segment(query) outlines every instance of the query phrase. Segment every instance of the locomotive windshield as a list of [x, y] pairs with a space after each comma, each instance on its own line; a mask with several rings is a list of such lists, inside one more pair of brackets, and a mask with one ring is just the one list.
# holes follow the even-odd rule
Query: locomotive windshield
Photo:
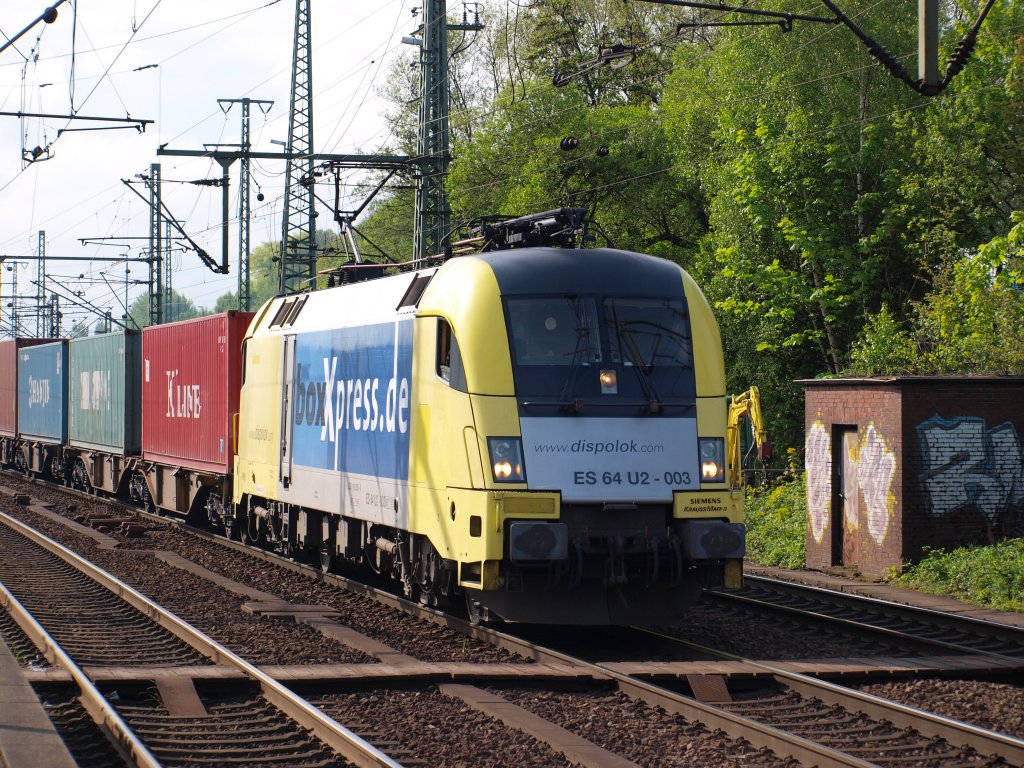
[[520, 397], [562, 402], [596, 398], [598, 403], [612, 405], [615, 401], [652, 402], [691, 401], [695, 393], [692, 338], [685, 303], [678, 299], [615, 297], [548, 296], [507, 298], [506, 306], [515, 371], [516, 390]]

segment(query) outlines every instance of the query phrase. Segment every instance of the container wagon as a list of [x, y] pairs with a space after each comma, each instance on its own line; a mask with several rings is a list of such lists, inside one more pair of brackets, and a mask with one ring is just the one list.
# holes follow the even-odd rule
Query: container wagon
[[145, 328], [142, 333], [142, 362], [141, 369], [142, 425], [141, 460], [131, 478], [129, 492], [135, 501], [179, 515], [205, 514], [215, 526], [224, 524], [226, 499], [230, 500], [235, 448], [235, 427], [241, 378], [241, 344], [254, 313], [231, 312]]
[[25, 346], [17, 349], [17, 420], [16, 441], [11, 463], [23, 471], [60, 475], [62, 471], [63, 446], [67, 439], [68, 363], [68, 349], [66, 340]]
[[0, 340], [0, 464], [13, 464], [17, 437], [18, 411], [18, 351], [24, 348], [52, 342], [54, 339], [38, 339], [15, 338]]
[[100, 490], [112, 494], [126, 493], [130, 476], [137, 464], [141, 448], [141, 335], [140, 331], [127, 331], [75, 338], [68, 342], [69, 358], [68, 445], [64, 452], [64, 471], [68, 484], [82, 490]]

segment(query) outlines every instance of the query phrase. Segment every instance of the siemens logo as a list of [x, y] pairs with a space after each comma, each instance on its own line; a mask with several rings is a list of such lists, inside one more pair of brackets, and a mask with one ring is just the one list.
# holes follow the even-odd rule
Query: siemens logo
[[410, 390], [408, 378], [389, 377], [384, 384], [382, 377], [337, 379], [338, 357], [322, 358], [324, 381], [303, 383], [303, 367], [301, 363], [296, 365], [296, 393], [293, 411], [295, 425], [321, 426], [320, 440], [334, 442], [339, 432], [345, 430], [407, 433], [409, 422]]

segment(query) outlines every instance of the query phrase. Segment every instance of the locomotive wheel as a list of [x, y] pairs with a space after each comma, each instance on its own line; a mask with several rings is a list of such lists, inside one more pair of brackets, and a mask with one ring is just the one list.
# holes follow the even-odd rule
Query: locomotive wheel
[[471, 625], [476, 626], [486, 622], [489, 618], [487, 609], [474, 599], [468, 590], [465, 593], [467, 615]]

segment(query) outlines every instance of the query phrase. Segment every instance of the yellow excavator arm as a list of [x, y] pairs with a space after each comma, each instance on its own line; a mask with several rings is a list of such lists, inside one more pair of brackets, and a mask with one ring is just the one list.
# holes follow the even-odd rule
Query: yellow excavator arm
[[758, 459], [763, 462], [771, 458], [772, 446], [769, 442], [762, 411], [759, 390], [753, 385], [749, 390], [733, 397], [729, 406], [727, 429], [727, 445], [726, 449], [728, 474], [732, 488], [740, 488], [744, 484], [741, 449], [741, 425], [745, 416], [749, 418], [752, 426]]

